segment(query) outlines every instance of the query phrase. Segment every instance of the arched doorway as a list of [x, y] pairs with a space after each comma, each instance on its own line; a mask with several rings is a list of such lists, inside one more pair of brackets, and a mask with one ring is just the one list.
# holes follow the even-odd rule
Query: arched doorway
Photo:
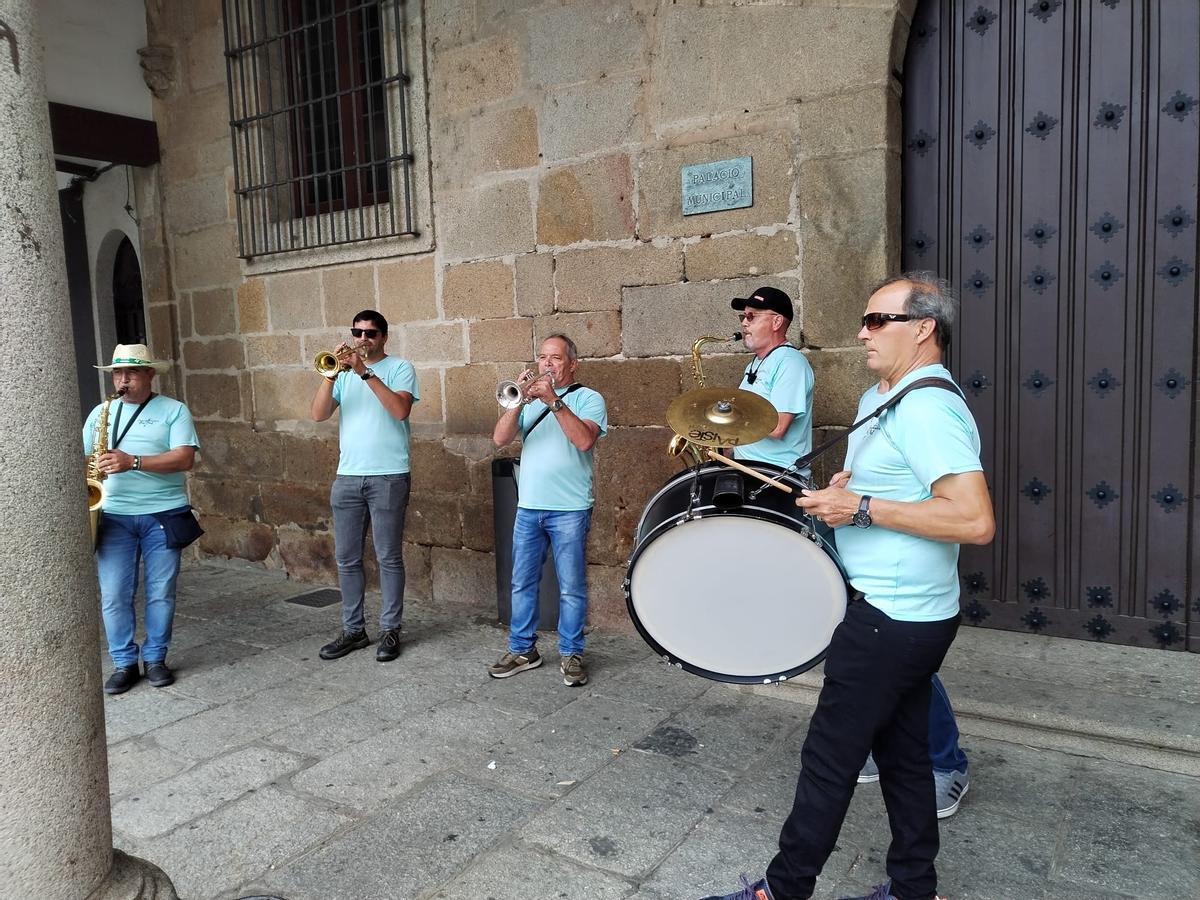
[[960, 290], [963, 309], [950, 360], [980, 424], [1000, 529], [991, 548], [963, 548], [963, 613], [976, 624], [1127, 644], [1200, 649], [1200, 518], [1197, 514], [1197, 250], [1200, 66], [1195, 47], [1200, 7], [1193, 2], [1140, 3], [1127, 0], [1016, 3], [922, 0], [913, 19], [904, 71], [903, 232], [905, 268], [935, 269]]
[[119, 244], [114, 259], [112, 280], [113, 306], [117, 343], [126, 344], [146, 343], [146, 330], [141, 270], [135, 250], [128, 237], [124, 237]]

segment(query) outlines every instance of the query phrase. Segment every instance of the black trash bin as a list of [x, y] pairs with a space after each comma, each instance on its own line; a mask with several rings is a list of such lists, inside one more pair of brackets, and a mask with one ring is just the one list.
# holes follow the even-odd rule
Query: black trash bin
[[[500, 458], [492, 460], [492, 475], [498, 613], [500, 621], [506, 625], [511, 622], [511, 597], [513, 530], [518, 502], [519, 458]], [[552, 550], [548, 550], [539, 587], [540, 630], [553, 630], [557, 628], [559, 609], [559, 587], [554, 567]]]

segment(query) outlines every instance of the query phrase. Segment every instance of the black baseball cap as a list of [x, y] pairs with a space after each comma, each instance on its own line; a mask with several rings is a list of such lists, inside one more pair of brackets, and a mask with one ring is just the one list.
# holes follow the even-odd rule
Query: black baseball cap
[[791, 299], [787, 293], [774, 287], [764, 286], [756, 290], [750, 298], [734, 298], [731, 302], [731, 308], [740, 311], [748, 308], [765, 310], [780, 314], [790, 321], [793, 319], [793, 307]]

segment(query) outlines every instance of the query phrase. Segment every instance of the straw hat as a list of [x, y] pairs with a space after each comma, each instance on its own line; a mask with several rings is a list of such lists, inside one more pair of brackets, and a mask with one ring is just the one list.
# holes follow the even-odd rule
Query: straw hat
[[154, 359], [148, 347], [143, 344], [117, 344], [113, 350], [112, 364], [107, 366], [96, 366], [97, 370], [110, 371], [124, 368], [147, 367], [152, 368], [157, 372], [164, 372], [169, 370], [171, 365], [170, 361]]

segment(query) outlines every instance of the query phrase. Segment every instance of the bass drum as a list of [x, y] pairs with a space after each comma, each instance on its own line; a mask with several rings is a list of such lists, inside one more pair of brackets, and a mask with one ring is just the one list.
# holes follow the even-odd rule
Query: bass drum
[[[709, 463], [671, 478], [650, 501], [640, 520], [624, 586], [629, 613], [643, 639], [670, 663], [703, 677], [731, 683], [767, 683], [783, 681], [820, 663], [846, 609], [850, 588], [833, 546], [793, 502], [800, 489], [813, 486], [797, 475], [781, 478], [797, 492], [791, 495], [766, 485], [752, 501], [749, 494], [762, 483], [722, 464]], [[739, 461], [772, 478], [783, 470], [767, 463]]]

